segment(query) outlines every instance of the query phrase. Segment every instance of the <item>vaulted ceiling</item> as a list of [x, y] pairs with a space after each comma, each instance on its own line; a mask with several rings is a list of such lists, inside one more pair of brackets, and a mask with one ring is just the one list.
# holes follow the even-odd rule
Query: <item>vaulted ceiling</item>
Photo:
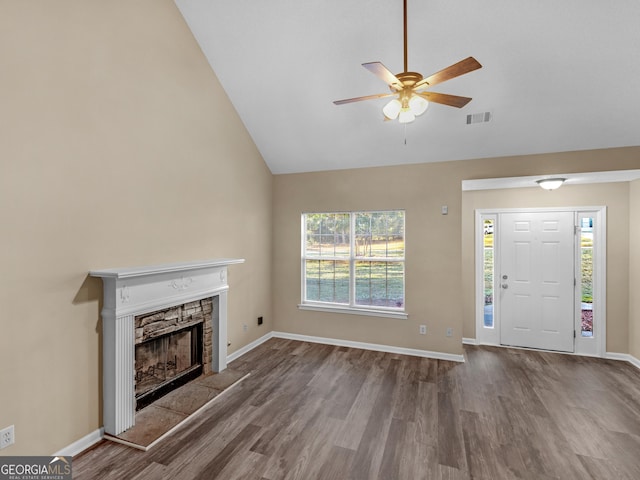
[[[433, 91], [472, 97], [472, 101], [462, 109], [435, 104], [413, 123], [383, 122], [382, 110], [387, 98], [336, 106], [333, 100], [389, 92], [387, 85], [360, 65], [379, 60], [395, 74], [403, 70], [402, 0], [175, 0], [222, 85], [273, 174], [455, 160], [640, 145], [640, 3], [636, 0], [579, 0], [518, 2], [511, 0], [408, 0], [408, 68], [427, 76], [471, 55], [477, 59], [484, 68], [433, 87]], [[491, 122], [467, 125], [467, 114], [491, 112]]]

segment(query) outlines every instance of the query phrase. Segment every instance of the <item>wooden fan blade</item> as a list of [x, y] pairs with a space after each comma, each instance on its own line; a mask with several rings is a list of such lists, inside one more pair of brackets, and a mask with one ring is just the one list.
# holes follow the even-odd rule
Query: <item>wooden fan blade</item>
[[388, 93], [384, 94], [378, 94], [359, 97], [354, 98], [335, 101], [333, 103], [336, 105], [340, 105], [350, 103], [367, 100], [374, 99], [383, 98], [396, 95], [393, 93]]
[[432, 86], [468, 73], [477, 69], [482, 68], [482, 66], [474, 57], [469, 57], [442, 70], [422, 80], [414, 85], [414, 89], [428, 86]]
[[413, 92], [431, 102], [437, 103], [449, 106], [460, 108], [464, 107], [468, 103], [472, 100], [472, 98], [459, 96], [427, 91], [428, 92]]
[[380, 62], [371, 62], [362, 64], [365, 68], [396, 90], [402, 90], [403, 86], [402, 82], [390, 71]]

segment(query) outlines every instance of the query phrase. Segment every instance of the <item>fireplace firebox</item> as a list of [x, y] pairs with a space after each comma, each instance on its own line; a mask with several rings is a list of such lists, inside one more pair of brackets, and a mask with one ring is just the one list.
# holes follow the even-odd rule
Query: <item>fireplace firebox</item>
[[172, 390], [199, 376], [203, 372], [202, 357], [202, 323], [142, 343], [136, 346], [135, 357], [135, 384], [136, 410], [143, 408]]
[[207, 360], [212, 342], [212, 331], [211, 326], [212, 316], [217, 316], [218, 308], [218, 297], [202, 299], [134, 317], [135, 337], [135, 388], [136, 410], [143, 408], [172, 390], [205, 373], [211, 372], [210, 364]]

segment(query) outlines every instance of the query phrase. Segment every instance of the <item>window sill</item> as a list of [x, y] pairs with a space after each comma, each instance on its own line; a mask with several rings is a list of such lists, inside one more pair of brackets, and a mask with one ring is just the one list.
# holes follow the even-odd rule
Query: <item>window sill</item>
[[301, 310], [317, 311], [335, 313], [358, 315], [402, 319], [408, 319], [408, 314], [404, 312], [385, 310], [379, 310], [337, 306], [329, 305], [307, 304], [299, 304], [298, 307]]

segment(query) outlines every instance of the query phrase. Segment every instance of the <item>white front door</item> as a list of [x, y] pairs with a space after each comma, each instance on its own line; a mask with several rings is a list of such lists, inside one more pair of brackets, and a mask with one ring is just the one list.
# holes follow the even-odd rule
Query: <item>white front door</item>
[[574, 352], [574, 212], [535, 212], [531, 213], [504, 213], [499, 216], [500, 273], [495, 283], [500, 296], [500, 344], [569, 352]]

